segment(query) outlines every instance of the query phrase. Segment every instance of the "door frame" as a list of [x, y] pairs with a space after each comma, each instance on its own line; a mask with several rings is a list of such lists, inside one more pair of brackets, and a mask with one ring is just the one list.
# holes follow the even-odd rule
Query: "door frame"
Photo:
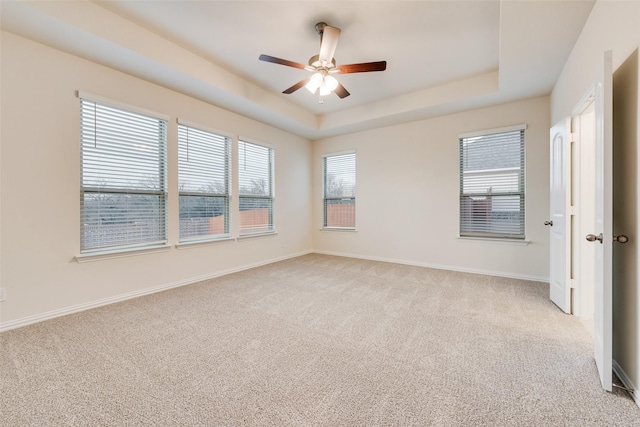
[[[579, 275], [573, 283], [576, 301], [574, 315], [580, 313], [585, 319], [592, 311], [591, 330], [594, 346], [594, 356], [603, 389], [612, 391], [612, 353], [613, 349], [612, 306], [612, 259], [611, 255], [613, 239], [612, 222], [612, 133], [613, 129], [612, 102], [612, 52], [608, 51], [603, 53], [603, 59], [593, 85], [580, 100], [572, 112], [572, 139], [576, 148], [580, 150], [578, 156], [572, 155], [569, 161], [579, 159], [579, 163], [571, 163], [572, 173], [579, 174], [580, 178], [573, 181], [578, 191], [571, 192], [579, 196], [579, 208], [574, 210], [576, 227], [572, 231], [571, 239], [572, 245], [571, 268], [576, 273], [575, 263], [579, 264]], [[590, 243], [599, 235], [599, 239], [585, 247], [583, 238], [588, 234]], [[585, 306], [592, 294], [592, 308]], [[589, 290], [588, 281], [592, 279], [593, 287]]]
[[572, 181], [572, 197], [571, 204], [574, 208], [575, 215], [571, 227], [572, 241], [571, 263], [573, 283], [572, 302], [573, 314], [589, 322], [589, 332], [593, 334], [593, 303], [594, 287], [592, 273], [593, 266], [594, 248], [583, 238], [586, 234], [591, 233], [595, 219], [595, 211], [593, 205], [595, 179], [592, 173], [595, 167], [595, 122], [589, 120], [594, 120], [595, 108], [595, 84], [583, 96], [571, 112], [572, 151], [571, 155]]

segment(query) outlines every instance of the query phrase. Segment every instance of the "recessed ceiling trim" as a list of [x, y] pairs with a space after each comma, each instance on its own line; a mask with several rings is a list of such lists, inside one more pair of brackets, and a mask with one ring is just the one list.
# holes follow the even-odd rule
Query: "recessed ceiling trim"
[[[4, 1], [0, 3], [3, 30], [159, 85], [310, 140], [384, 126], [549, 94], [595, 1], [519, 2], [503, 1], [467, 2], [398, 2], [393, 4], [394, 15], [388, 14], [392, 2], [296, 2], [285, 5], [281, 2], [257, 2], [252, 8], [246, 2], [131, 2], [127, 0], [104, 2], [77, 0], [72, 2], [34, 1]], [[292, 43], [289, 34], [319, 19], [341, 26], [349, 43], [341, 46], [341, 53], [357, 62], [378, 59], [381, 51], [389, 62], [388, 70], [374, 79], [362, 77], [344, 82], [354, 89], [351, 96], [337, 109], [336, 104], [319, 107], [299, 98], [288, 98], [274, 89], [273, 80], [290, 78], [258, 64], [259, 53], [270, 39], [279, 41], [284, 56], [295, 58], [316, 35], [301, 36]], [[296, 14], [298, 19], [289, 19], [286, 25], [271, 25], [271, 18], [282, 16], [283, 9]], [[331, 13], [339, 3], [341, 12], [339, 17]], [[430, 21], [428, 26], [406, 24]], [[448, 78], [456, 80], [434, 86]]]
[[360, 122], [365, 122], [392, 115], [406, 113], [443, 104], [447, 104], [464, 99], [470, 98], [499, 91], [499, 74], [497, 70], [480, 75], [444, 84], [380, 101], [330, 114], [320, 117], [319, 130], [326, 131]]

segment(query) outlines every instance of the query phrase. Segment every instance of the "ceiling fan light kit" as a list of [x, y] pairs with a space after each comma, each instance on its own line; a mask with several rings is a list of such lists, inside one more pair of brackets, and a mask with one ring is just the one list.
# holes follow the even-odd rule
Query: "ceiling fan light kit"
[[339, 83], [334, 77], [325, 72], [317, 72], [311, 76], [308, 83], [304, 86], [314, 95], [319, 89], [319, 102], [323, 103], [322, 97], [329, 95], [338, 87]]
[[259, 56], [259, 60], [306, 70], [313, 73], [311, 76], [284, 90], [283, 94], [290, 94], [305, 86], [313, 95], [319, 90], [319, 103], [323, 103], [323, 97], [335, 92], [341, 99], [351, 95], [331, 74], [342, 74], [381, 71], [386, 70], [386, 61], [381, 61], [337, 66], [334, 56], [341, 30], [330, 26], [323, 22], [318, 22], [315, 27], [320, 37], [321, 42], [319, 54], [311, 57], [307, 65], [263, 54]]

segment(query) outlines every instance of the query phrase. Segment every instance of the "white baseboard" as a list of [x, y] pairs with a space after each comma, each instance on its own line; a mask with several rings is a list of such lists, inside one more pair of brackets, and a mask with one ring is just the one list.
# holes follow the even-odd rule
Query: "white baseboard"
[[623, 384], [625, 388], [630, 389], [629, 393], [638, 406], [640, 407], [640, 394], [629, 377], [619, 364], [613, 359], [613, 370], [615, 374], [616, 374]]
[[548, 283], [550, 278], [546, 277], [536, 276], [531, 275], [517, 274], [492, 270], [475, 269], [456, 266], [444, 265], [421, 262], [401, 259], [397, 259], [346, 253], [328, 251], [314, 250], [313, 253], [337, 256], [360, 259], [393, 263], [437, 269], [493, 276], [540, 282]]
[[2, 332], [59, 317], [122, 301], [195, 283], [269, 264], [305, 255], [314, 252], [309, 250], [298, 253], [270, 259], [229, 269], [216, 272], [211, 274], [203, 275], [156, 286], [124, 294], [114, 296], [72, 306], [18, 319], [8, 322], [0, 323], [0, 332]]
[[298, 253], [266, 260], [212, 273], [152, 287], [128, 293], [76, 305], [14, 320], [8, 322], [0, 323], [0, 332], [6, 331], [51, 319], [138, 297], [207, 280], [245, 270], [313, 253], [376, 261], [386, 262], [445, 270], [455, 271], [503, 277], [542, 282], [548, 282], [548, 278], [515, 274], [495, 271], [472, 269], [397, 259], [393, 259], [327, 251], [308, 250]]

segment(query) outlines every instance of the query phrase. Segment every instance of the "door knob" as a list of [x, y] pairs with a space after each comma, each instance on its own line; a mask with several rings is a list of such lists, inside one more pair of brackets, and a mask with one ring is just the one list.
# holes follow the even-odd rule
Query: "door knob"
[[586, 240], [590, 242], [593, 242], [597, 240], [601, 243], [603, 242], [603, 234], [601, 233], [597, 236], [593, 234], [589, 234], [586, 236]]
[[613, 239], [614, 242], [622, 243], [623, 244], [628, 242], [629, 240], [629, 238], [627, 236], [623, 235], [617, 235], [619, 236], [614, 236]]
[[553, 221], [545, 221], [544, 224], [546, 226], [553, 226]]

